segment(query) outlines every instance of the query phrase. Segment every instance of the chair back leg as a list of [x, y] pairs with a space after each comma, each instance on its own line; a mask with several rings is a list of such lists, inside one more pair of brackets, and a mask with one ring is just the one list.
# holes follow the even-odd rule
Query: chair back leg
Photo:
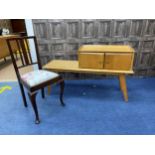
[[24, 91], [23, 85], [19, 82], [19, 84], [22, 96], [25, 108], [26, 106], [27, 108], [27, 103]]
[[42, 98], [45, 98], [45, 95], [44, 88], [42, 88], [41, 91]]
[[64, 90], [64, 86], [65, 84], [63, 78], [60, 82], [60, 101], [62, 106], [65, 106], [65, 104], [63, 100]]

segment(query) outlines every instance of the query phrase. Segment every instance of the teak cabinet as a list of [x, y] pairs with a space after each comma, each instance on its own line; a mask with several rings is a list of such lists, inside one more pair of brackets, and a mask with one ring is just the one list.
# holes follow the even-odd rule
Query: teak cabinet
[[113, 70], [122, 70], [126, 71], [128, 70], [132, 70], [133, 65], [134, 53], [134, 49], [129, 46], [125, 45], [84, 45], [80, 47], [78, 51], [79, 67], [82, 68], [98, 69]]

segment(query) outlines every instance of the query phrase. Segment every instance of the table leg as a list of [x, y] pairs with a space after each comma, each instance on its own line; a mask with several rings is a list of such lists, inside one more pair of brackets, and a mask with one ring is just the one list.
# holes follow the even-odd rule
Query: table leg
[[119, 76], [120, 88], [123, 94], [125, 102], [126, 101], [127, 103], [128, 99], [128, 96], [126, 82], [126, 78], [124, 74], [120, 74]]
[[50, 95], [51, 91], [51, 85], [48, 85], [48, 95]]

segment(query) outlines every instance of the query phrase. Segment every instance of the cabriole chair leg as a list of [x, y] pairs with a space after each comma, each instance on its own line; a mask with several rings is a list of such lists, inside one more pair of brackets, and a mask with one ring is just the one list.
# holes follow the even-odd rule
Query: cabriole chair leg
[[32, 106], [35, 113], [35, 118], [36, 116], [35, 123], [37, 124], [41, 123], [40, 122], [38, 111], [36, 103], [36, 96], [37, 92], [34, 93], [28, 92], [28, 95], [31, 101]]

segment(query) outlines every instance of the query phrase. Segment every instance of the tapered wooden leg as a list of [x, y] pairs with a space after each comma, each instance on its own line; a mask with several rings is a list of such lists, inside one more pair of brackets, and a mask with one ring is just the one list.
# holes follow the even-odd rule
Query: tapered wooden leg
[[126, 79], [124, 74], [121, 74], [119, 75], [120, 87], [124, 97], [124, 99], [127, 103], [128, 99], [128, 96], [126, 83]]
[[61, 80], [60, 85], [60, 101], [62, 106], [66, 106], [65, 105], [63, 101], [64, 88], [64, 83], [65, 85], [64, 80]]
[[35, 123], [37, 124], [41, 123], [40, 122], [38, 111], [36, 103], [36, 96], [37, 92], [34, 93], [28, 92], [28, 95], [31, 101], [32, 106], [35, 113], [35, 118], [36, 116]]
[[6, 62], [6, 58], [4, 58], [5, 63]]
[[25, 108], [26, 106], [27, 108], [27, 103], [24, 91], [23, 85], [19, 82], [19, 84], [22, 96]]
[[45, 98], [45, 95], [44, 88], [41, 89], [42, 98]]
[[48, 95], [50, 95], [51, 91], [51, 85], [50, 85], [46, 88], [48, 88]]
[[120, 80], [121, 82], [120, 77], [119, 75], [118, 78], [119, 82], [120, 90], [123, 91], [121, 85], [121, 84]]

